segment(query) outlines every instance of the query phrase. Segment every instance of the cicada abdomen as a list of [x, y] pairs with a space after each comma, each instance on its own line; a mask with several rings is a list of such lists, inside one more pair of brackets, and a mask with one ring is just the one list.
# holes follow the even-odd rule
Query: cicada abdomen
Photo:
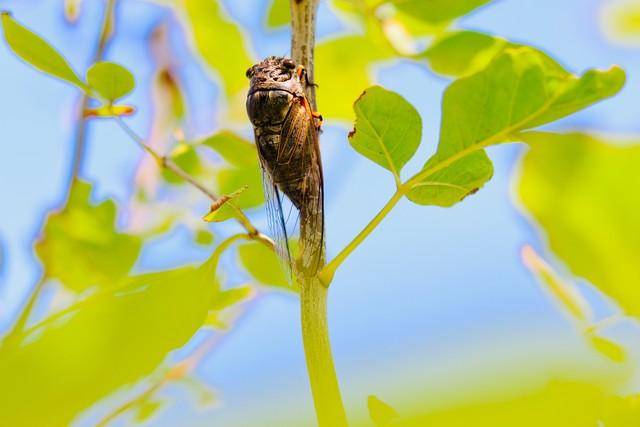
[[[324, 248], [323, 175], [318, 140], [320, 123], [319, 116], [314, 113], [305, 95], [306, 76], [303, 68], [297, 66], [290, 58], [270, 57], [248, 69], [247, 76], [251, 81], [246, 104], [248, 115], [253, 125], [256, 143], [262, 169], [267, 205], [271, 220], [271, 227], [279, 244], [279, 254], [287, 266], [292, 267], [308, 275], [314, 274], [323, 262]], [[282, 208], [283, 202], [281, 194], [285, 195], [299, 212], [300, 226], [300, 248], [295, 264], [289, 245], [290, 235]]]

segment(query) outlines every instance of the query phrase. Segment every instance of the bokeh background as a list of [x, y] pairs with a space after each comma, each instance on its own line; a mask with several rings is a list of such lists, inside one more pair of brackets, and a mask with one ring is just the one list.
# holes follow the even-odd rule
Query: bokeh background
[[[570, 273], [547, 249], [544, 237], [520, 205], [514, 182], [525, 146], [515, 143], [489, 149], [495, 168], [495, 178], [481, 191], [452, 208], [421, 207], [404, 200], [338, 271], [330, 292], [329, 317], [334, 355], [350, 417], [367, 420], [367, 396], [374, 394], [401, 412], [415, 403], [408, 396], [430, 396], [422, 401], [423, 409], [447, 409], [468, 401], [492, 401], [538, 388], [551, 379], [621, 384], [626, 393], [638, 392], [640, 385], [633, 363], [640, 355], [640, 331], [628, 320], [607, 329], [606, 336], [627, 348], [626, 363], [615, 363], [591, 347], [565, 313], [522, 262], [522, 247], [532, 245], [566, 278]], [[0, 42], [0, 122], [2, 150], [0, 161], [0, 328], [8, 329], [41, 273], [32, 247], [46, 213], [61, 203], [68, 181], [78, 92], [74, 88], [42, 76], [19, 61]], [[220, 337], [194, 373], [202, 387], [215, 391], [213, 401], [201, 406], [197, 391], [171, 384], [158, 392], [165, 404], [150, 422], [155, 426], [196, 426], [289, 425], [287, 419], [314, 420], [300, 334], [297, 296], [287, 292], [263, 289], [242, 309], [228, 332], [213, 332]], [[459, 20], [458, 27], [486, 32], [545, 50], [572, 72], [618, 64], [627, 71], [627, 84], [619, 95], [551, 125], [552, 130], [581, 130], [625, 136], [640, 134], [638, 91], [640, 83], [640, 51], [632, 38], [621, 37], [606, 12], [617, 2], [600, 0], [498, 0]], [[123, 0], [117, 6], [117, 32], [105, 56], [133, 70], [138, 86], [125, 101], [138, 109], [127, 121], [142, 136], [150, 133], [153, 110], [151, 95], [154, 64], [148, 37], [160, 23], [166, 26], [176, 71], [184, 87], [188, 113], [183, 132], [191, 139], [227, 127], [218, 111], [224, 107], [220, 87], [190, 46], [189, 37], [173, 10], [159, 2]], [[328, 121], [321, 139], [326, 178], [327, 234], [328, 254], [336, 254], [372, 217], [395, 190], [388, 173], [354, 152], [346, 140], [351, 123]], [[91, 121], [86, 157], [81, 176], [94, 184], [94, 199], [114, 198], [121, 207], [120, 227], [129, 227], [133, 180], [144, 155], [111, 120]], [[76, 69], [84, 70], [92, 55], [104, 5], [100, 0], [84, 0], [77, 23], [66, 22], [62, 0], [1, 0], [0, 6], [58, 47]], [[412, 60], [389, 60], [372, 67], [374, 81], [403, 95], [422, 114], [424, 129], [421, 148], [405, 170], [414, 172], [435, 149], [439, 130], [441, 96], [449, 81]], [[202, 209], [146, 245], [134, 269], [141, 272], [170, 268], [207, 259], [212, 246], [195, 244], [190, 226], [207, 208]], [[289, 33], [286, 28], [270, 29], [265, 26], [268, 0], [223, 1], [229, 16], [247, 32], [257, 57], [288, 53]], [[129, 384], [77, 417], [76, 425], [90, 425], [138, 391], [141, 385]], [[317, 36], [322, 40], [349, 29], [325, 0], [321, 0]], [[616, 313], [615, 305], [579, 278], [573, 278], [600, 319]], [[235, 266], [235, 254], [225, 255], [229, 283], [243, 283], [250, 278]], [[168, 361], [179, 360], [212, 332], [200, 331], [186, 347], [167, 355]], [[44, 293], [36, 308], [43, 310], [65, 299], [53, 290]], [[216, 238], [230, 232], [221, 225], [211, 225]], [[267, 224], [260, 208], [251, 214], [258, 224]], [[132, 419], [125, 415], [113, 425], [131, 425]], [[234, 127], [249, 137], [248, 127]]]

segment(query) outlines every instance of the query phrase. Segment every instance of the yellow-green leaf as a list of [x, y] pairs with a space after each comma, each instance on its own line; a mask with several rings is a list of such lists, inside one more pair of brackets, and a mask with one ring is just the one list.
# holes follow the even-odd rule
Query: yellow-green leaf
[[267, 27], [272, 28], [278, 28], [290, 24], [291, 19], [290, 4], [290, 0], [272, 0], [269, 7], [266, 21]]
[[4, 32], [4, 37], [12, 51], [23, 60], [38, 70], [72, 84], [83, 90], [87, 90], [87, 86], [78, 76], [63, 56], [56, 50], [43, 38], [28, 29], [15, 20], [8, 12], [1, 12], [0, 18]]
[[134, 77], [128, 69], [118, 64], [111, 62], [104, 61], [98, 62], [92, 65], [87, 72], [87, 81], [90, 87], [96, 91], [100, 96], [111, 103], [118, 99], [123, 97], [132, 91], [135, 86], [135, 81]]
[[436, 40], [422, 55], [428, 61], [431, 68], [437, 73], [455, 77], [467, 75], [485, 68], [497, 54], [501, 52], [509, 43], [504, 39], [473, 31], [458, 31], [445, 34]]
[[3, 397], [0, 401], [0, 418], [5, 426], [71, 426], [80, 413], [115, 392], [134, 385], [155, 371], [170, 352], [184, 346], [203, 324], [210, 309], [215, 304], [218, 288], [214, 275], [215, 258], [197, 267], [188, 267], [125, 278], [36, 325], [26, 331], [18, 343], [0, 345], [0, 393]]
[[254, 62], [249, 52], [248, 43], [245, 36], [224, 10], [221, 0], [180, 0], [186, 15], [188, 28], [192, 35], [195, 47], [204, 61], [216, 75], [221, 79], [221, 83], [227, 96], [236, 95], [248, 86], [248, 81], [245, 76], [245, 72]]
[[[202, 166], [198, 153], [195, 150], [193, 145], [181, 141], [171, 152], [169, 158], [178, 166], [189, 175], [194, 176], [201, 172]], [[184, 179], [175, 174], [173, 171], [166, 169], [162, 169], [162, 176], [169, 184], [180, 184], [184, 183]]]
[[[425, 165], [422, 171], [410, 182], [415, 186], [408, 195], [409, 199], [419, 204], [449, 205], [475, 191], [491, 177], [488, 160], [485, 154], [477, 154], [487, 147], [512, 140], [518, 131], [534, 128], [571, 114], [618, 92], [625, 83], [625, 74], [619, 67], [613, 67], [608, 71], [591, 70], [578, 77], [566, 71], [544, 53], [531, 48], [521, 47], [507, 49], [493, 60], [489, 66], [476, 74], [457, 80], [448, 87], [444, 95], [440, 140], [436, 154]], [[436, 196], [424, 188], [431, 186], [440, 188]], [[474, 154], [475, 160], [464, 158]], [[450, 177], [461, 177], [460, 181]], [[441, 181], [442, 174], [447, 180]]]
[[116, 204], [110, 199], [97, 204], [90, 202], [91, 187], [87, 182], [75, 181], [68, 203], [62, 210], [53, 212], [47, 217], [42, 234], [35, 246], [36, 253], [43, 265], [45, 278], [58, 279], [66, 288], [78, 292], [96, 286], [107, 286], [127, 275], [137, 259], [141, 246], [141, 241], [138, 237], [118, 232], [116, 228]]
[[317, 92], [319, 109], [325, 118], [351, 119], [353, 115], [353, 102], [372, 81], [371, 65], [376, 62], [393, 57], [393, 53], [382, 39], [383, 35], [371, 33], [365, 36], [359, 35], [350, 35], [319, 43], [316, 50], [316, 71], [315, 80], [319, 86]]
[[566, 134], [562, 135], [538, 132], [528, 132], [519, 136], [532, 147], [524, 158], [519, 187], [519, 194], [524, 207], [535, 221], [539, 224], [547, 237], [551, 250], [568, 266], [572, 273], [589, 281], [605, 294], [612, 298], [628, 313], [637, 317], [640, 313], [640, 223], [636, 214], [640, 209], [640, 192], [634, 190], [640, 187], [640, 144], [630, 145], [622, 141], [607, 141], [583, 134]]
[[375, 396], [373, 395], [369, 395], [367, 400], [367, 404], [371, 420], [373, 421], [376, 427], [383, 427], [392, 425], [392, 422], [398, 418], [399, 416], [395, 409]]
[[399, 180], [401, 169], [414, 155], [420, 143], [422, 130], [422, 120], [416, 109], [401, 96], [378, 86], [373, 86], [364, 91], [354, 104], [354, 110], [356, 117], [354, 128], [349, 134], [349, 142], [356, 151], [388, 170]]
[[249, 242], [238, 247], [238, 255], [241, 263], [248, 272], [257, 280], [261, 283], [266, 285], [273, 286], [290, 290], [294, 290], [286, 275], [279, 259], [275, 252], [259, 242]]
[[590, 335], [589, 338], [590, 343], [593, 347], [593, 348], [604, 356], [613, 361], [619, 363], [625, 362], [628, 358], [626, 349], [619, 344], [607, 338], [595, 335]]
[[470, 12], [479, 7], [489, 3], [492, 0], [391, 0], [392, 4], [401, 11], [431, 24], [438, 24], [456, 19]]
[[202, 140], [200, 144], [210, 148], [217, 152], [223, 159], [232, 165], [240, 167], [251, 166], [258, 166], [258, 155], [255, 145], [243, 138], [229, 131], [221, 131]]
[[592, 311], [590, 306], [584, 297], [579, 292], [573, 284], [562, 280], [548, 264], [529, 246], [524, 247], [522, 253], [522, 257], [525, 264], [540, 280], [545, 285], [545, 289], [561, 304], [562, 308], [566, 310], [574, 317], [580, 321], [589, 324], [592, 320]]

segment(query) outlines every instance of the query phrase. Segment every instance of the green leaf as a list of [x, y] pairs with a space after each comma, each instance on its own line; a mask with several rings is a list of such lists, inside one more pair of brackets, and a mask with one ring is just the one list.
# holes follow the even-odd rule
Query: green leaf
[[592, 321], [592, 309], [587, 301], [573, 284], [561, 279], [558, 275], [530, 246], [526, 246], [522, 252], [522, 257], [525, 264], [539, 279], [545, 285], [545, 289], [556, 301], [560, 303], [562, 308], [583, 324], [590, 324]]
[[373, 86], [364, 91], [354, 104], [354, 111], [356, 115], [356, 120], [354, 128], [349, 134], [349, 142], [356, 151], [393, 173], [399, 183], [401, 169], [410, 160], [417, 150], [421, 140], [422, 124], [421, 118], [415, 108], [402, 97], [379, 86]]
[[222, 131], [206, 138], [199, 143], [210, 148], [219, 154], [225, 160], [232, 165], [240, 167], [247, 166], [259, 166], [256, 146], [250, 142], [229, 131]]
[[479, 7], [489, 3], [492, 0], [391, 0], [391, 3], [399, 10], [407, 14], [415, 17], [431, 24], [435, 24], [444, 23], [458, 18], [470, 12]]
[[240, 262], [249, 273], [257, 280], [263, 284], [276, 287], [283, 288], [287, 290], [294, 290], [287, 277], [275, 252], [266, 247], [265, 245], [259, 242], [249, 242], [238, 247], [238, 254]]
[[267, 18], [266, 23], [268, 28], [278, 28], [290, 24], [291, 20], [290, 0], [272, 0], [268, 10]]
[[242, 286], [220, 291], [213, 304], [211, 309], [217, 311], [223, 310], [230, 307], [235, 305], [248, 299], [252, 296], [253, 290], [251, 286]]
[[371, 65], [375, 62], [394, 57], [394, 53], [389, 48], [382, 34], [370, 32], [366, 35], [350, 35], [319, 43], [316, 50], [316, 72], [315, 79], [319, 87], [317, 93], [318, 101], [321, 112], [325, 118], [332, 118], [351, 119], [353, 115], [353, 102], [364, 89], [371, 85], [372, 80]]
[[26, 331], [20, 342], [15, 345], [3, 344], [0, 348], [0, 393], [3, 397], [0, 401], [2, 425], [19, 426], [70, 426], [80, 413], [115, 392], [134, 385], [156, 371], [169, 353], [185, 345], [202, 325], [217, 296], [218, 286], [213, 272], [217, 259], [213, 258], [198, 267], [187, 267], [126, 278], [58, 313]]
[[[192, 176], [198, 175], [202, 169], [202, 165], [198, 154], [195, 150], [193, 145], [183, 142], [181, 142], [172, 150], [169, 156], [173, 162], [188, 174]], [[163, 168], [161, 173], [163, 178], [170, 184], [184, 184], [184, 179], [175, 174], [173, 171]]]
[[164, 402], [158, 400], [154, 400], [144, 399], [136, 408], [134, 419], [136, 423], [141, 423], [145, 422], [149, 420], [161, 409], [164, 404]]
[[209, 222], [221, 222], [236, 214], [238, 210], [238, 206], [233, 200], [238, 198], [243, 192], [247, 190], [248, 186], [245, 186], [227, 195], [220, 196], [214, 203], [212, 203], [209, 211], [203, 218], [204, 221]]
[[92, 65], [87, 72], [87, 81], [91, 88], [95, 90], [102, 97], [111, 103], [118, 99], [123, 97], [132, 91], [135, 86], [135, 81], [134, 77], [128, 69], [116, 63], [103, 61], [105, 62], [98, 62]]
[[485, 68], [497, 54], [510, 44], [504, 39], [473, 31], [457, 31], [448, 33], [438, 39], [421, 55], [427, 60], [434, 71], [442, 75], [458, 77], [474, 73]]
[[136, 261], [141, 247], [141, 241], [138, 237], [118, 232], [116, 228], [116, 204], [110, 199], [95, 205], [90, 202], [91, 188], [90, 184], [77, 180], [72, 189], [68, 203], [62, 210], [49, 214], [44, 225], [42, 235], [35, 245], [36, 252], [43, 265], [45, 276], [50, 279], [57, 279], [68, 289], [79, 292], [94, 286], [106, 286], [126, 276]]
[[395, 409], [373, 395], [369, 395], [367, 400], [367, 404], [369, 412], [370, 417], [374, 424], [378, 427], [390, 426], [395, 419], [399, 418], [399, 416]]
[[197, 243], [204, 246], [208, 246], [212, 244], [214, 242], [215, 238], [214, 234], [209, 231], [210, 230], [200, 229], [195, 232], [194, 240]]
[[594, 349], [610, 360], [617, 363], [622, 363], [629, 359], [628, 358], [627, 352], [622, 346], [615, 342], [603, 337], [595, 335], [591, 335], [589, 338], [590, 343]]
[[[407, 197], [416, 203], [426, 205], [450, 205], [476, 190], [491, 177], [489, 162], [482, 150], [487, 147], [514, 139], [514, 135], [521, 130], [534, 128], [571, 114], [618, 92], [624, 84], [625, 74], [619, 67], [613, 67], [607, 71], [590, 70], [580, 77], [568, 73], [546, 55], [532, 48], [508, 48], [485, 69], [468, 77], [457, 80], [448, 87], [444, 95], [440, 142], [436, 153], [410, 182], [413, 188]], [[440, 188], [435, 197], [433, 193], [424, 189], [431, 186]], [[474, 154], [474, 159], [464, 158]]]
[[83, 90], [88, 90], [87, 85], [83, 82], [80, 79], [63, 56], [57, 51], [44, 39], [23, 26], [19, 23], [7, 12], [2, 12], [0, 17], [2, 24], [5, 38], [10, 48], [16, 55], [29, 64], [40, 71], [65, 81], [74, 85]]
[[551, 250], [568, 266], [572, 273], [589, 281], [605, 294], [612, 298], [629, 314], [640, 318], [640, 224], [635, 213], [640, 211], [640, 192], [634, 190], [640, 187], [640, 145], [621, 141], [607, 141], [583, 134], [569, 134], [563, 135], [535, 132], [529, 132], [519, 136], [532, 147], [524, 158], [518, 190], [524, 207], [532, 218], [541, 226], [548, 239]]
[[245, 76], [245, 72], [254, 62], [249, 52], [247, 40], [236, 24], [227, 15], [223, 8], [221, 0], [186, 0], [181, 2], [183, 6], [196, 48], [204, 61], [221, 80], [222, 85], [227, 96], [239, 95], [248, 85], [248, 81]]
[[[223, 194], [236, 194], [232, 202], [224, 204], [216, 213], [216, 221], [223, 221], [235, 215], [235, 211], [230, 205], [232, 204], [242, 209], [257, 207], [264, 204], [264, 196], [262, 182], [262, 174], [259, 167], [230, 168], [224, 168], [219, 170], [216, 176], [219, 191]], [[238, 189], [243, 189], [239, 194]]]

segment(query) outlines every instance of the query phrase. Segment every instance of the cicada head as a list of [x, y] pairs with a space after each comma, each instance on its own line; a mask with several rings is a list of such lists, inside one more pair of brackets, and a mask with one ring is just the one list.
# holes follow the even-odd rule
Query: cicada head
[[271, 56], [248, 69], [246, 74], [250, 81], [250, 88], [247, 99], [247, 111], [252, 124], [257, 127], [275, 125], [282, 123], [290, 107], [294, 97], [304, 96], [303, 86], [295, 62], [289, 58]]

